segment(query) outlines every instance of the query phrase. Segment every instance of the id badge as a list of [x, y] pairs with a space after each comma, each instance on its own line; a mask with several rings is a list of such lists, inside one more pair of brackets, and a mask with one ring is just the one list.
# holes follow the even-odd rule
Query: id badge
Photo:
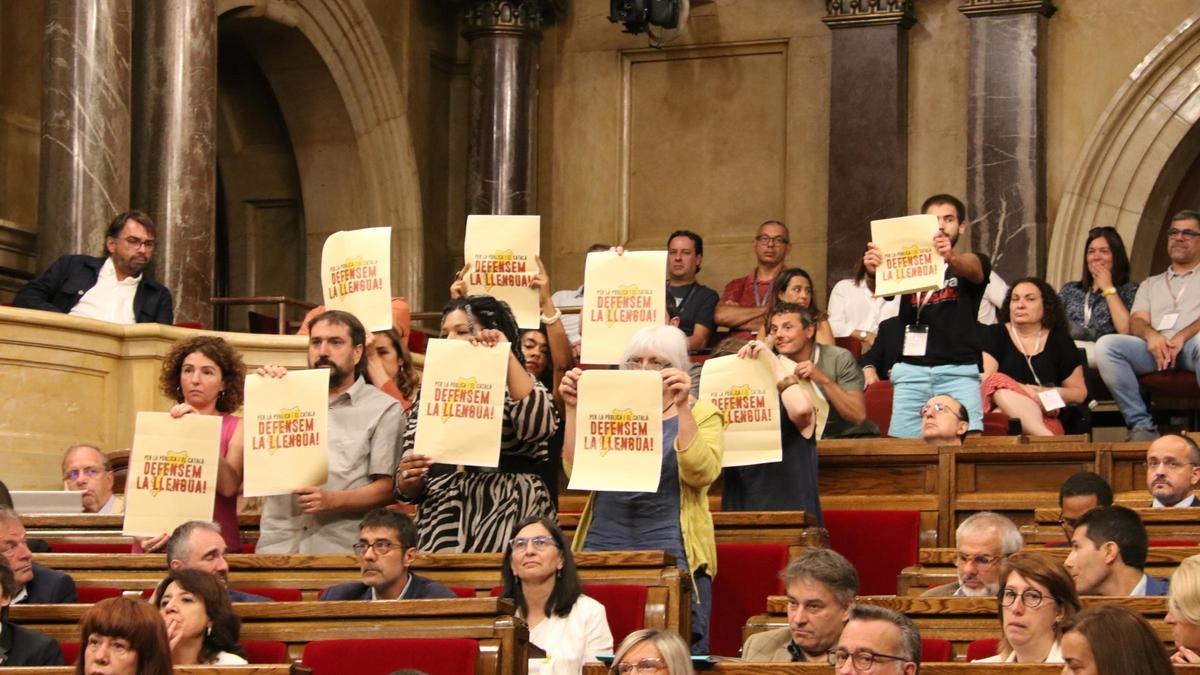
[[1044, 410], [1049, 412], [1066, 407], [1065, 402], [1057, 388], [1053, 388], [1038, 392], [1038, 397]]
[[917, 325], [906, 326], [903, 347], [903, 356], [921, 357], [926, 355], [929, 330], [927, 326]]
[[1174, 312], [1163, 315], [1155, 329], [1159, 331], [1174, 329], [1180, 315], [1178, 312]]

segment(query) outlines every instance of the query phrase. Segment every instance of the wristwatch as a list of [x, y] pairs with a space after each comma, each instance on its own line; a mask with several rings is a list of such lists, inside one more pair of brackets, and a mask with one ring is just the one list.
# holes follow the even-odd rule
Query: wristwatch
[[1107, 297], [1113, 295], [1117, 293], [1117, 289], [1114, 287], [1109, 287], [1102, 290], [1102, 297]]
[[860, 330], [859, 332], [858, 330], [858, 338], [861, 340], [865, 340], [868, 334], [868, 332], [864, 330]]

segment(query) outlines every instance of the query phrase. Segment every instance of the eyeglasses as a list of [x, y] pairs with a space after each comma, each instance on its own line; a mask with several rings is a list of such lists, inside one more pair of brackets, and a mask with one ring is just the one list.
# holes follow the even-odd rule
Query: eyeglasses
[[790, 240], [786, 237], [782, 236], [771, 236], [763, 234], [755, 237], [756, 242], [763, 245], [775, 245], [780, 246], [788, 244]]
[[958, 552], [956, 555], [956, 564], [960, 565], [964, 565], [968, 563], [973, 563], [980, 568], [987, 568], [999, 561], [1003, 557], [998, 555], [968, 555]]
[[135, 249], [144, 247], [150, 250], [155, 249], [156, 241], [152, 239], [143, 239], [132, 236], [128, 236], [124, 238], [126, 244]]
[[521, 537], [513, 539], [511, 545], [513, 552], [520, 552], [529, 547], [536, 551], [541, 551], [551, 546], [556, 546], [552, 537], [545, 535], [539, 535], [531, 537]]
[[839, 668], [845, 664], [847, 660], [852, 660], [856, 669], [865, 672], [871, 670], [878, 659], [906, 662], [910, 659], [905, 657], [882, 654], [860, 649], [852, 653], [842, 649], [827, 651], [827, 659], [829, 664]]
[[1019, 594], [1012, 588], [1005, 588], [1001, 597], [1001, 603], [1003, 607], [1009, 607], [1013, 606], [1019, 596], [1022, 603], [1025, 607], [1032, 609], [1039, 607], [1047, 597], [1035, 589], [1028, 589]]
[[1200, 230], [1185, 229], [1172, 227], [1167, 230], [1167, 237], [1182, 237], [1186, 239], [1193, 239], [1200, 236]]
[[640, 660], [635, 663], [621, 663], [613, 667], [612, 671], [624, 675], [629, 675], [630, 673], [643, 674], [654, 673], [665, 668], [665, 663], [661, 658], [648, 657]]
[[1147, 466], [1149, 470], [1156, 470], [1161, 467], [1167, 470], [1177, 470], [1193, 464], [1189, 462], [1181, 462], [1173, 458], [1161, 460], [1157, 458], [1150, 458], [1147, 462]]
[[1079, 520], [1078, 518], [1067, 518], [1063, 517], [1065, 518], [1060, 518], [1058, 522], [1062, 527], [1066, 528], [1068, 527], [1072, 529], [1072, 530], [1077, 527]]
[[403, 546], [388, 540], [379, 540], [369, 543], [364, 541], [360, 541], [352, 546], [356, 555], [363, 556], [367, 549], [372, 549], [377, 556], [384, 556], [394, 549], [397, 550], [402, 550]]
[[965, 409], [954, 410], [951, 406], [941, 403], [933, 403], [921, 407], [919, 411], [919, 416], [924, 417], [931, 411], [938, 414], [948, 412], [952, 413], [959, 419], [965, 421], [963, 414]]
[[661, 371], [670, 366], [670, 364], [654, 357], [640, 359], [636, 358], [627, 359], [623, 364], [623, 368], [627, 370], [646, 370]]
[[82, 469], [73, 469], [64, 473], [64, 479], [70, 481], [78, 481], [81, 475], [91, 479], [97, 478], [102, 474], [108, 471], [100, 467], [86, 467]]

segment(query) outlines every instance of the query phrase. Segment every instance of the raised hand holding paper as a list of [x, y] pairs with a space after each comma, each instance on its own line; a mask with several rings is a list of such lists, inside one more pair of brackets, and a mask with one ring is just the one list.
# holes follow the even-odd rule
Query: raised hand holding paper
[[760, 352], [757, 358], [740, 358], [734, 355], [710, 359], [704, 363], [700, 381], [699, 399], [708, 401], [721, 410], [725, 422], [723, 466], [739, 466], [782, 461], [779, 400], [772, 368], [764, 359], [774, 358], [770, 353]]
[[582, 347], [581, 361], [590, 364], [618, 364], [625, 348], [633, 334], [643, 327], [650, 325], [663, 325], [666, 321], [666, 287], [664, 276], [667, 255], [665, 251], [644, 251], [619, 254], [612, 252], [593, 252], [586, 256], [584, 300], [581, 322]]
[[[814, 438], [819, 441], [823, 436], [831, 405], [815, 384], [811, 380], [800, 378], [798, 385], [808, 397], [813, 408], [814, 420]], [[787, 370], [794, 373], [798, 364], [793, 360], [780, 354], [778, 358]]]
[[428, 343], [418, 403], [419, 407], [414, 448], [414, 453], [426, 455], [439, 463], [489, 467], [498, 467], [507, 379], [508, 362], [511, 352], [510, 342], [500, 342], [491, 347], [476, 345], [464, 340], [434, 339]]
[[390, 228], [379, 227], [336, 232], [327, 238], [322, 250], [321, 273], [324, 304], [327, 309], [347, 311], [360, 320], [369, 332], [392, 329], [390, 265]]
[[943, 260], [934, 249], [933, 240], [939, 229], [937, 218], [932, 213], [871, 221], [872, 240], [879, 248], [883, 260], [876, 271], [875, 297], [882, 297], [938, 289], [942, 285], [945, 269]]
[[188, 415], [175, 419], [166, 413], [138, 412], [126, 486], [126, 502], [122, 534], [128, 536], [153, 536], [172, 531], [182, 523], [192, 520], [212, 521], [219, 464], [221, 416]]
[[581, 490], [652, 492], [658, 489], [662, 459], [662, 425], [663, 387], [662, 374], [656, 371], [610, 370], [590, 370], [582, 373], [578, 382], [578, 403], [576, 411], [576, 435], [574, 461], [568, 489]]
[[464, 279], [470, 294], [486, 294], [508, 303], [520, 328], [537, 329], [540, 325], [538, 291], [528, 284], [538, 275], [537, 257], [540, 251], [540, 216], [522, 215], [470, 215], [467, 220], [464, 252], [468, 270]]
[[289, 371], [282, 379], [249, 374], [246, 378], [244, 415], [243, 419], [245, 476], [243, 492], [246, 497], [290, 494], [295, 489], [324, 485], [328, 477], [327, 428], [329, 397], [329, 370], [324, 367], [310, 370]]

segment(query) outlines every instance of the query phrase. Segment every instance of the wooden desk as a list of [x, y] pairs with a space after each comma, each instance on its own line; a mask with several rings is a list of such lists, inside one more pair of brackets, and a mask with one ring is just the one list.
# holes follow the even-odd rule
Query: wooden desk
[[[1157, 508], [1148, 508], [1149, 499], [1144, 491], [1139, 498], [1116, 500], [1124, 505], [1134, 509], [1141, 517], [1151, 539], [1180, 539], [1200, 541], [1200, 508], [1177, 509]], [[1027, 544], [1065, 541], [1065, 536], [1058, 522], [1061, 514], [1059, 507], [1041, 508], [1035, 510], [1035, 524], [1022, 528], [1022, 533]]]
[[[91, 543], [124, 544], [132, 545], [132, 538], [122, 535], [123, 515], [77, 514], [24, 514], [20, 516], [28, 538], [45, 540], [52, 545], [59, 543]], [[255, 543], [258, 538], [259, 518], [258, 514], [244, 514], [239, 517], [239, 528], [243, 543]]]
[[[790, 557], [795, 557], [807, 547], [828, 547], [828, 533], [822, 528], [816, 527], [816, 517], [803, 511], [756, 512], [718, 512], [712, 513], [716, 543], [759, 543], [784, 544], [789, 547]], [[568, 539], [573, 539], [580, 517], [579, 513], [558, 513], [558, 521]]]

